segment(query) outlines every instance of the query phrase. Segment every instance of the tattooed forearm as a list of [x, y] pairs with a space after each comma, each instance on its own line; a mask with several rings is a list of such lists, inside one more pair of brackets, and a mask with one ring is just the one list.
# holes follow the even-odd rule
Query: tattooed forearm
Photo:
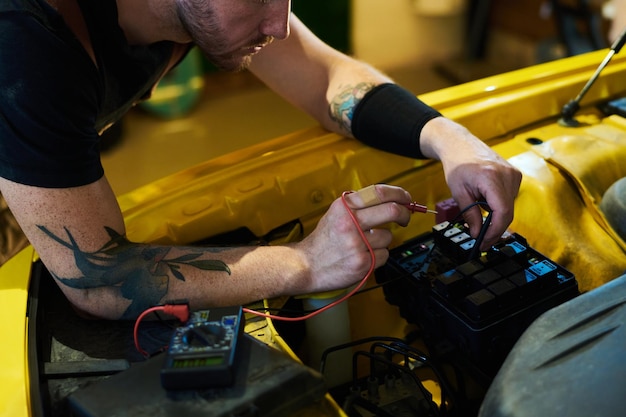
[[351, 133], [351, 126], [354, 109], [367, 92], [374, 88], [376, 84], [363, 82], [358, 84], [355, 86], [343, 86], [339, 94], [337, 94], [331, 102], [329, 108], [329, 112], [331, 119], [337, 123], [342, 129], [348, 133]]
[[205, 252], [199, 248], [186, 248], [186, 253], [180, 256], [168, 258], [171, 248], [134, 244], [112, 229], [105, 227], [110, 239], [103, 247], [94, 252], [85, 252], [79, 248], [72, 234], [66, 228], [67, 240], [55, 235], [43, 226], [37, 226], [50, 238], [69, 249], [73, 252], [76, 265], [82, 275], [70, 278], [55, 276], [58, 281], [72, 288], [81, 289], [90, 289], [102, 287], [117, 287], [122, 297], [132, 302], [121, 318], [134, 318], [149, 307], [159, 304], [168, 291], [170, 275], [181, 281], [186, 281], [180, 267], [185, 265], [204, 270], [222, 271], [230, 274], [230, 268], [221, 260], [207, 260], [197, 259]]

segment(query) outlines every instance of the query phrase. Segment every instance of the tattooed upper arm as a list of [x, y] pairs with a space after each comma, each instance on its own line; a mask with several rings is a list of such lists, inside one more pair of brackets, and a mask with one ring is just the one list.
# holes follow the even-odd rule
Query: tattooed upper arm
[[371, 90], [375, 87], [375, 83], [369, 83], [363, 82], [358, 84], [342, 86], [341, 90], [332, 100], [329, 107], [329, 114], [332, 120], [338, 124], [344, 132], [351, 134], [351, 127], [354, 110], [363, 97]]

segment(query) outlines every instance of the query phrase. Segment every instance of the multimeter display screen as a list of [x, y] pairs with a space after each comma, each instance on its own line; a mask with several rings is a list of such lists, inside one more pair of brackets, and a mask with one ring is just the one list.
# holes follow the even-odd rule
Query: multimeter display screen
[[224, 363], [224, 355], [218, 355], [216, 356], [211, 356], [191, 358], [178, 358], [173, 360], [172, 367], [175, 368], [195, 368], [200, 367], [220, 365]]

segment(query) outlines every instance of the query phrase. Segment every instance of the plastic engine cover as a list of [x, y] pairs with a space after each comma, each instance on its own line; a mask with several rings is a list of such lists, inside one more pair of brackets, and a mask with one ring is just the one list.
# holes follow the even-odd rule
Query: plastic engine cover
[[481, 408], [479, 417], [530, 417], [554, 415], [573, 417], [585, 417], [594, 415], [607, 417], [624, 415], [624, 389], [626, 381], [626, 275], [623, 275], [593, 290], [548, 311], [538, 318], [524, 333], [508, 356], [489, 389]]

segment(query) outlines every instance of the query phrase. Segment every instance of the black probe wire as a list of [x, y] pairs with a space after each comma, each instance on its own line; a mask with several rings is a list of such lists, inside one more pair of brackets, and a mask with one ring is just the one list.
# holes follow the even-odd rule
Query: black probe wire
[[481, 229], [477, 238], [474, 246], [470, 255], [470, 259], [474, 259], [478, 258], [481, 252], [480, 247], [484, 239], [484, 237], [490, 225], [493, 212], [489, 208], [488, 213], [481, 227]]
[[480, 247], [484, 239], [484, 237], [490, 225], [493, 212], [486, 201], [477, 201], [462, 209], [453, 221], [453, 223], [459, 221], [463, 219], [463, 215], [469, 210], [474, 207], [479, 206], [488, 213], [482, 224], [479, 234], [476, 238], [474, 246], [470, 254], [470, 259], [474, 259], [478, 258], [481, 252]]

